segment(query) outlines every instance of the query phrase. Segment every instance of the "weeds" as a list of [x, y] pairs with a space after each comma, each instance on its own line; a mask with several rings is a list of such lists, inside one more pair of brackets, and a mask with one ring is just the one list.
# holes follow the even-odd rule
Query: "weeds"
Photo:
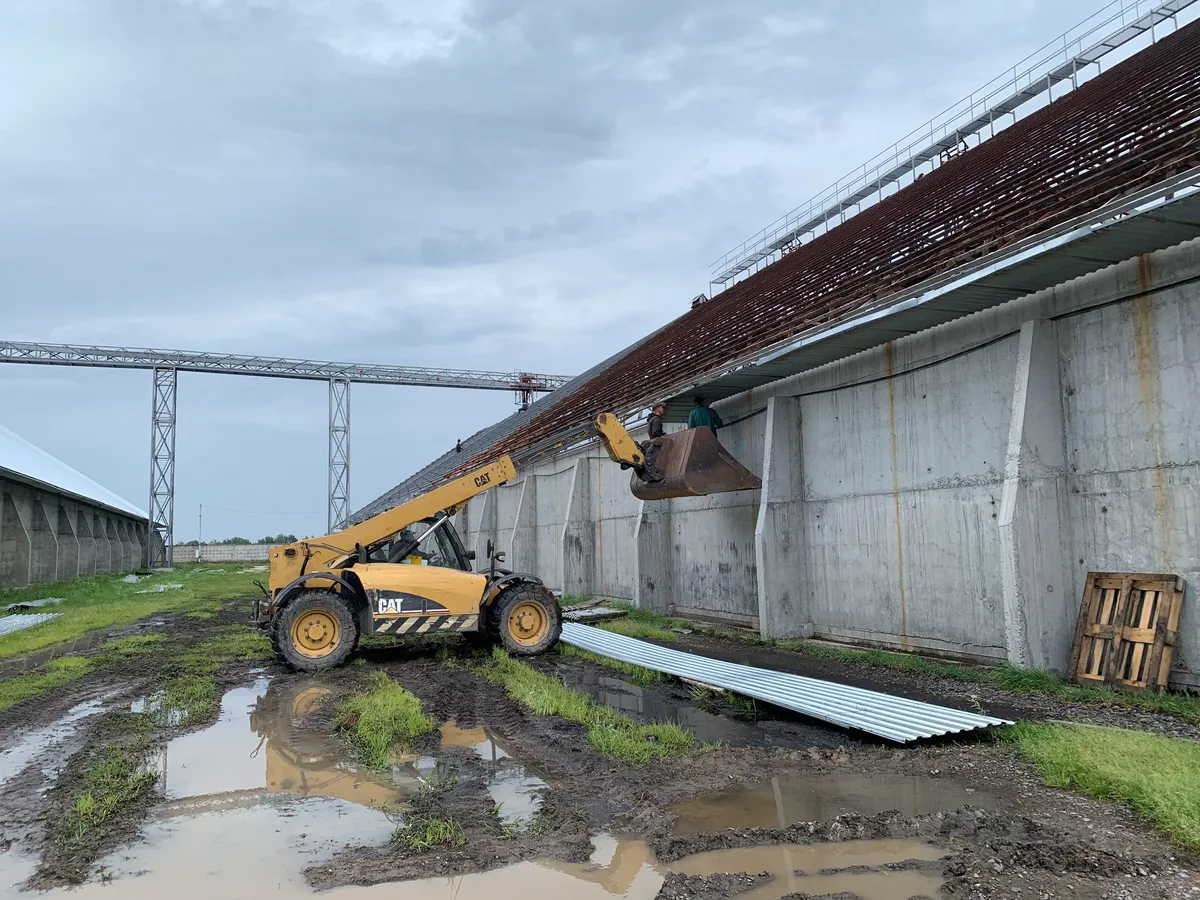
[[155, 784], [158, 773], [145, 767], [151, 748], [147, 738], [142, 737], [125, 746], [111, 747], [101, 752], [85, 776], [82, 791], [76, 796], [64, 825], [66, 836], [77, 844], [89, 836], [102, 836], [104, 825], [125, 805], [134, 801]]
[[678, 634], [671, 630], [681, 624], [676, 620], [666, 618], [625, 602], [611, 602], [609, 606], [627, 611], [626, 617], [598, 622], [596, 627], [637, 639], [669, 642], [677, 640]]
[[1077, 789], [1098, 798], [1122, 801], [1170, 835], [1178, 845], [1194, 850], [1200, 849], [1200, 743], [1142, 732], [1093, 726], [1036, 724], [1022, 723], [1009, 730], [1006, 737], [1016, 743], [1020, 753], [1039, 768], [1047, 785]]
[[452, 817], [441, 818], [430, 815], [411, 815], [403, 826], [394, 831], [391, 838], [392, 843], [415, 853], [422, 853], [441, 846], [463, 846], [466, 842], [466, 836], [460, 824]]
[[0, 682], [0, 711], [5, 710], [28, 698], [40, 695], [56, 689], [80, 678], [92, 671], [94, 666], [91, 660], [81, 657], [64, 657], [48, 663], [41, 672], [12, 678]]
[[502, 684], [513, 698], [537, 715], [563, 717], [587, 727], [589, 740], [599, 752], [636, 766], [643, 765], [655, 759], [682, 755], [696, 748], [696, 740], [692, 734], [673, 723], [639, 725], [618, 711], [594, 703], [584, 695], [569, 688], [558, 680], [535, 671], [527, 665], [510, 657], [500, 649], [496, 649], [489, 660], [478, 668], [478, 673], [489, 680]]
[[338, 708], [335, 724], [351, 741], [363, 761], [371, 766], [384, 767], [390, 762], [392, 747], [397, 746], [407, 750], [415, 740], [435, 730], [437, 726], [435, 721], [423, 713], [420, 700], [397, 684], [380, 671], [370, 675], [368, 690], [352, 697]]
[[565, 643], [559, 645], [560, 651], [567, 655], [576, 656], [592, 663], [601, 665], [619, 672], [625, 676], [628, 681], [636, 685], [645, 686], [663, 681], [668, 677], [657, 671], [633, 664], [601, 656], [586, 650]]

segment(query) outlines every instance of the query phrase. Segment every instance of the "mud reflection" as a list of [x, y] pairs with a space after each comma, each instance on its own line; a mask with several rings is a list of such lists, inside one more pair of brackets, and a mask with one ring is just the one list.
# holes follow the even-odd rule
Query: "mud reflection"
[[728, 716], [708, 712], [693, 704], [685, 702], [675, 703], [664, 699], [653, 691], [642, 688], [618, 678], [603, 675], [591, 669], [563, 667], [557, 673], [567, 685], [586, 694], [599, 703], [627, 713], [643, 721], [674, 722], [693, 732], [699, 740], [712, 743], [722, 743], [732, 746], [767, 746], [771, 744], [769, 737], [762, 730]]
[[773, 876], [770, 882], [738, 895], [739, 900], [777, 900], [790, 892], [814, 895], [853, 893], [865, 900], [904, 900], [916, 896], [938, 897], [943, 878], [915, 871], [866, 871], [819, 873], [823, 871], [861, 867], [875, 868], [910, 860], [933, 861], [941, 858], [943, 852], [927, 844], [903, 840], [862, 840], [836, 843], [804, 845], [786, 844], [700, 853], [670, 864], [669, 871], [692, 875], [711, 875], [721, 873], [769, 873]]
[[37, 757], [52, 746], [68, 739], [74, 734], [81, 720], [104, 711], [104, 706], [101, 698], [78, 704], [70, 709], [64, 716], [47, 726], [26, 732], [15, 744], [0, 751], [0, 786], [21, 772]]
[[818, 777], [785, 776], [761, 783], [734, 785], [715, 793], [698, 796], [682, 802], [671, 808], [678, 816], [674, 826], [676, 834], [687, 835], [721, 831], [728, 828], [782, 828], [799, 822], [827, 820], [850, 813], [870, 815], [894, 809], [905, 816], [926, 815], [967, 805], [994, 809], [999, 803], [995, 798], [940, 779], [916, 776], [894, 775], [824, 774]]
[[531, 823], [541, 807], [544, 793], [548, 786], [547, 782], [529, 771], [497, 742], [494, 736], [483, 727], [468, 729], [459, 728], [455, 720], [450, 720], [441, 727], [441, 744], [443, 748], [454, 747], [471, 748], [488, 766], [488, 791], [498, 808], [498, 818], [505, 824], [523, 826]]

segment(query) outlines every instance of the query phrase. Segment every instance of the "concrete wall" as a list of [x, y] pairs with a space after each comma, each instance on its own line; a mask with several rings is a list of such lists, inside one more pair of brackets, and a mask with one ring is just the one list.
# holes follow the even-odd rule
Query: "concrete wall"
[[[267, 562], [270, 547], [266, 545], [253, 544], [251, 545], [205, 545], [200, 547], [176, 545], [173, 549], [173, 565], [199, 562]], [[199, 548], [199, 560], [196, 553]]]
[[0, 478], [0, 587], [14, 587], [106, 573], [128, 571], [145, 564], [146, 522], [41, 487]]
[[631, 599], [648, 608], [751, 624], [771, 636], [806, 635], [1064, 671], [1086, 575], [1091, 571], [1175, 572], [1189, 581], [1172, 678], [1180, 685], [1200, 687], [1200, 541], [1200, 360], [1200, 242], [1193, 242], [1111, 268], [718, 404], [726, 421], [747, 417], [721, 432], [721, 442], [764, 481], [763, 490], [642, 504], [628, 492], [628, 478], [592, 444], [528, 469], [516, 483], [472, 501], [459, 519], [480, 554], [489, 536], [558, 590]]

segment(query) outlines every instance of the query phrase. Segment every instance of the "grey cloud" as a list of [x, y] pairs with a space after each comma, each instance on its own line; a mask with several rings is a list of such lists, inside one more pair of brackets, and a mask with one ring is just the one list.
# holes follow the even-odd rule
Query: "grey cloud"
[[[481, 0], [471, 3], [296, 0], [14, 0], [0, 5], [0, 165], [0, 293], [8, 336], [569, 373], [581, 369], [682, 312], [707, 282], [708, 262], [1087, 13], [1095, 2], [973, 4], [936, 0], [916, 4], [697, 0], [614, 0], [602, 3]], [[180, 503], [248, 508], [229, 496], [289, 510], [323, 503], [324, 401], [319, 387], [195, 378], [181, 387]], [[140, 377], [58, 373], [0, 368], [0, 390], [17, 430], [141, 503], [148, 388]], [[481, 425], [511, 410], [510, 396], [393, 390], [356, 392], [353, 498], [364, 502]], [[107, 442], [101, 451], [72, 440], [75, 421]]]

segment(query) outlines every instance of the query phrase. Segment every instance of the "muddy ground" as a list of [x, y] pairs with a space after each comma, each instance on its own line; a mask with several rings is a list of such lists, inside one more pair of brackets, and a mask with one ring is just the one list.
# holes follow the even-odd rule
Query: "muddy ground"
[[[267, 808], [284, 841], [304, 849], [295, 859], [263, 858], [265, 883], [294, 885], [294, 892], [496, 871], [530, 860], [541, 861], [518, 879], [532, 897], [542, 874], [575, 879], [587, 896], [706, 898], [840, 895], [876, 900], [906, 900], [910, 893], [968, 898], [1159, 900], [1200, 897], [1196, 858], [1179, 852], [1124, 808], [1045, 787], [1008, 745], [976, 737], [900, 749], [777, 710], [747, 710], [672, 682], [637, 688], [606, 667], [556, 653], [533, 665], [642, 721], [673, 718], [721, 748], [636, 769], [598, 754], [579, 724], [528, 714], [499, 687], [445, 661], [467, 648], [452, 638], [363, 650], [362, 662], [314, 678], [287, 672], [273, 662], [233, 663], [217, 679], [229, 702], [211, 716], [153, 730], [164, 768], [220, 755], [224, 735], [241, 742], [227, 767], [266, 763], [249, 781], [181, 767], [107, 823], [102, 833], [81, 843], [65, 840], [60, 826], [96, 751], [130, 739], [122, 721], [133, 703], [160, 683], [162, 658], [156, 653], [115, 664], [43, 697], [28, 700], [0, 714], [0, 865], [23, 891], [113, 880], [150, 886], [155, 866], [166, 868], [172, 832], [190, 817], [220, 817], [226, 832]], [[1015, 718], [1082, 719], [1185, 735], [1194, 728], [1169, 717], [1093, 707], [824, 661], [697, 634], [684, 637], [679, 649], [840, 681]], [[334, 700], [361, 685], [363, 673], [379, 667], [420, 698], [443, 728], [385, 773], [358, 768], [329, 725]], [[420, 815], [455, 820], [466, 843], [419, 852], [402, 849], [386, 839], [391, 827]], [[123, 633], [167, 633], [174, 643], [199, 644], [231, 622], [244, 622], [248, 605], [237, 601], [216, 619], [158, 618]], [[389, 809], [388, 816], [354, 828], [323, 820], [288, 839], [283, 821], [328, 807], [351, 822], [353, 809]], [[508, 896], [501, 882], [463, 881], [458, 896]], [[95, 640], [76, 647], [75, 653], [99, 653]], [[249, 832], [235, 841], [250, 845], [261, 836]], [[789, 863], [771, 870], [780, 851]]]

